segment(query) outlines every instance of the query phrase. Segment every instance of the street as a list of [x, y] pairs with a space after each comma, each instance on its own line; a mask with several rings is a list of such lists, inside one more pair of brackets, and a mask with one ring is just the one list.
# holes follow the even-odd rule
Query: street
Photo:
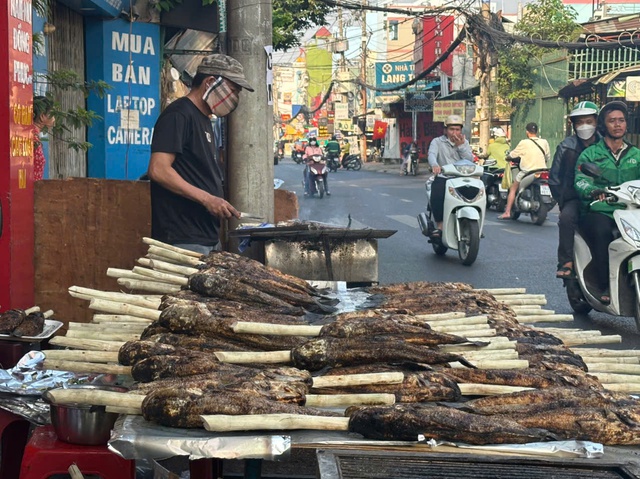
[[[424, 184], [427, 177], [424, 173], [415, 177], [399, 175], [400, 165], [376, 166], [375, 171], [366, 166], [360, 171], [341, 171], [330, 173], [328, 181], [332, 195], [323, 199], [303, 197], [302, 178], [303, 165], [298, 165], [287, 158], [275, 167], [275, 177], [284, 180], [283, 188], [297, 193], [300, 205], [300, 219], [317, 221], [346, 226], [351, 217], [351, 228], [365, 227], [398, 230], [391, 238], [379, 240], [379, 283], [394, 283], [408, 281], [455, 281], [469, 283], [478, 288], [524, 287], [528, 293], [544, 294], [548, 301], [545, 307], [563, 315], [572, 313], [561, 281], [555, 278], [558, 208], [549, 213], [547, 221], [541, 226], [535, 226], [525, 214], [517, 221], [500, 221], [496, 211], [488, 211], [477, 261], [472, 266], [463, 266], [458, 259], [457, 251], [449, 251], [442, 257], [436, 255], [419, 229], [416, 216], [424, 210], [426, 198]], [[640, 339], [633, 318], [614, 318], [604, 314], [591, 312], [588, 316], [576, 315], [574, 323], [561, 323], [560, 326], [602, 330], [602, 334], [620, 334], [623, 338], [622, 345], [604, 345], [608, 348], [635, 348], [640, 346]]]

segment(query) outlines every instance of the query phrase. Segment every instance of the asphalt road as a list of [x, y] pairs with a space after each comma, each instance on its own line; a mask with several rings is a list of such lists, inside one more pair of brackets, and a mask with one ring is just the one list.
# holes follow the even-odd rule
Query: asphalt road
[[[557, 208], [549, 213], [547, 221], [541, 226], [535, 226], [525, 214], [517, 221], [502, 221], [497, 219], [498, 213], [494, 211], [487, 212], [478, 258], [472, 266], [462, 266], [455, 251], [450, 250], [443, 256], [436, 256], [419, 229], [416, 216], [425, 209], [426, 196], [424, 185], [427, 176], [423, 173], [415, 177], [400, 176], [398, 165], [364, 167], [360, 172], [340, 171], [330, 174], [328, 180], [332, 196], [323, 198], [304, 198], [301, 180], [303, 167], [286, 158], [275, 167], [275, 177], [284, 180], [283, 188], [297, 193], [300, 205], [300, 218], [346, 226], [351, 218], [352, 227], [398, 230], [391, 238], [379, 240], [379, 283], [394, 283], [408, 281], [457, 281], [469, 283], [478, 288], [525, 287], [528, 293], [544, 294], [547, 299], [546, 308], [561, 314], [572, 313], [560, 280], [555, 279], [557, 238]], [[620, 334], [623, 338], [623, 344], [602, 346], [610, 348], [636, 348], [640, 346], [640, 339], [633, 318], [613, 318], [607, 315], [592, 312], [588, 315], [576, 315], [573, 323], [563, 323], [556, 326], [600, 329], [603, 334]]]

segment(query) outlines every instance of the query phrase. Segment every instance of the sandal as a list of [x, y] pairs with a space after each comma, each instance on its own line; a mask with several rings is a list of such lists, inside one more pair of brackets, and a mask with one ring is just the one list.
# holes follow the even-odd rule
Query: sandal
[[607, 290], [600, 295], [599, 300], [602, 304], [607, 305], [609, 305], [611, 301], [610, 294]]
[[442, 235], [442, 231], [439, 229], [434, 229], [431, 233], [430, 235], [432, 239], [440, 239]]
[[502, 214], [497, 217], [498, 220], [510, 220], [512, 219], [511, 214], [507, 215], [506, 214]]
[[565, 264], [558, 269], [556, 273], [556, 277], [561, 279], [565, 279], [573, 277], [574, 273], [573, 268], [572, 266], [568, 266], [568, 264]]

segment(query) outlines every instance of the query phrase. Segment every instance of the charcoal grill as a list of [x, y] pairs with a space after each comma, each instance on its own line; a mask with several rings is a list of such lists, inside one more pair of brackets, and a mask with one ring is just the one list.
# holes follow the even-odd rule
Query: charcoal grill
[[326, 450], [317, 450], [320, 479], [413, 479], [418, 478], [441, 479], [582, 479], [630, 479], [638, 477], [622, 464], [611, 463], [590, 459], [532, 459], [520, 457], [508, 458], [504, 456], [439, 454], [435, 453], [410, 453], [378, 451]]
[[264, 242], [265, 260], [266, 265], [307, 280], [336, 281], [344, 281], [351, 285], [378, 283], [378, 239], [388, 238], [397, 230], [354, 229], [314, 223], [303, 223], [289, 226], [241, 229], [230, 232], [230, 236]]

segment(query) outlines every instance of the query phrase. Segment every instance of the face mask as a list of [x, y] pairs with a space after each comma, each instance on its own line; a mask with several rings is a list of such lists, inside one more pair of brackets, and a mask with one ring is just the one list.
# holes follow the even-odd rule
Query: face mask
[[576, 133], [579, 138], [585, 140], [590, 139], [594, 134], [596, 130], [596, 127], [592, 125], [584, 124], [586, 125], [581, 125], [575, 128]]
[[216, 116], [221, 117], [228, 115], [237, 108], [239, 101], [239, 96], [222, 77], [218, 77], [206, 91], [202, 98]]
[[317, 143], [315, 141], [311, 141], [313, 142], [310, 142], [311, 147], [312, 146], [316, 146]]

